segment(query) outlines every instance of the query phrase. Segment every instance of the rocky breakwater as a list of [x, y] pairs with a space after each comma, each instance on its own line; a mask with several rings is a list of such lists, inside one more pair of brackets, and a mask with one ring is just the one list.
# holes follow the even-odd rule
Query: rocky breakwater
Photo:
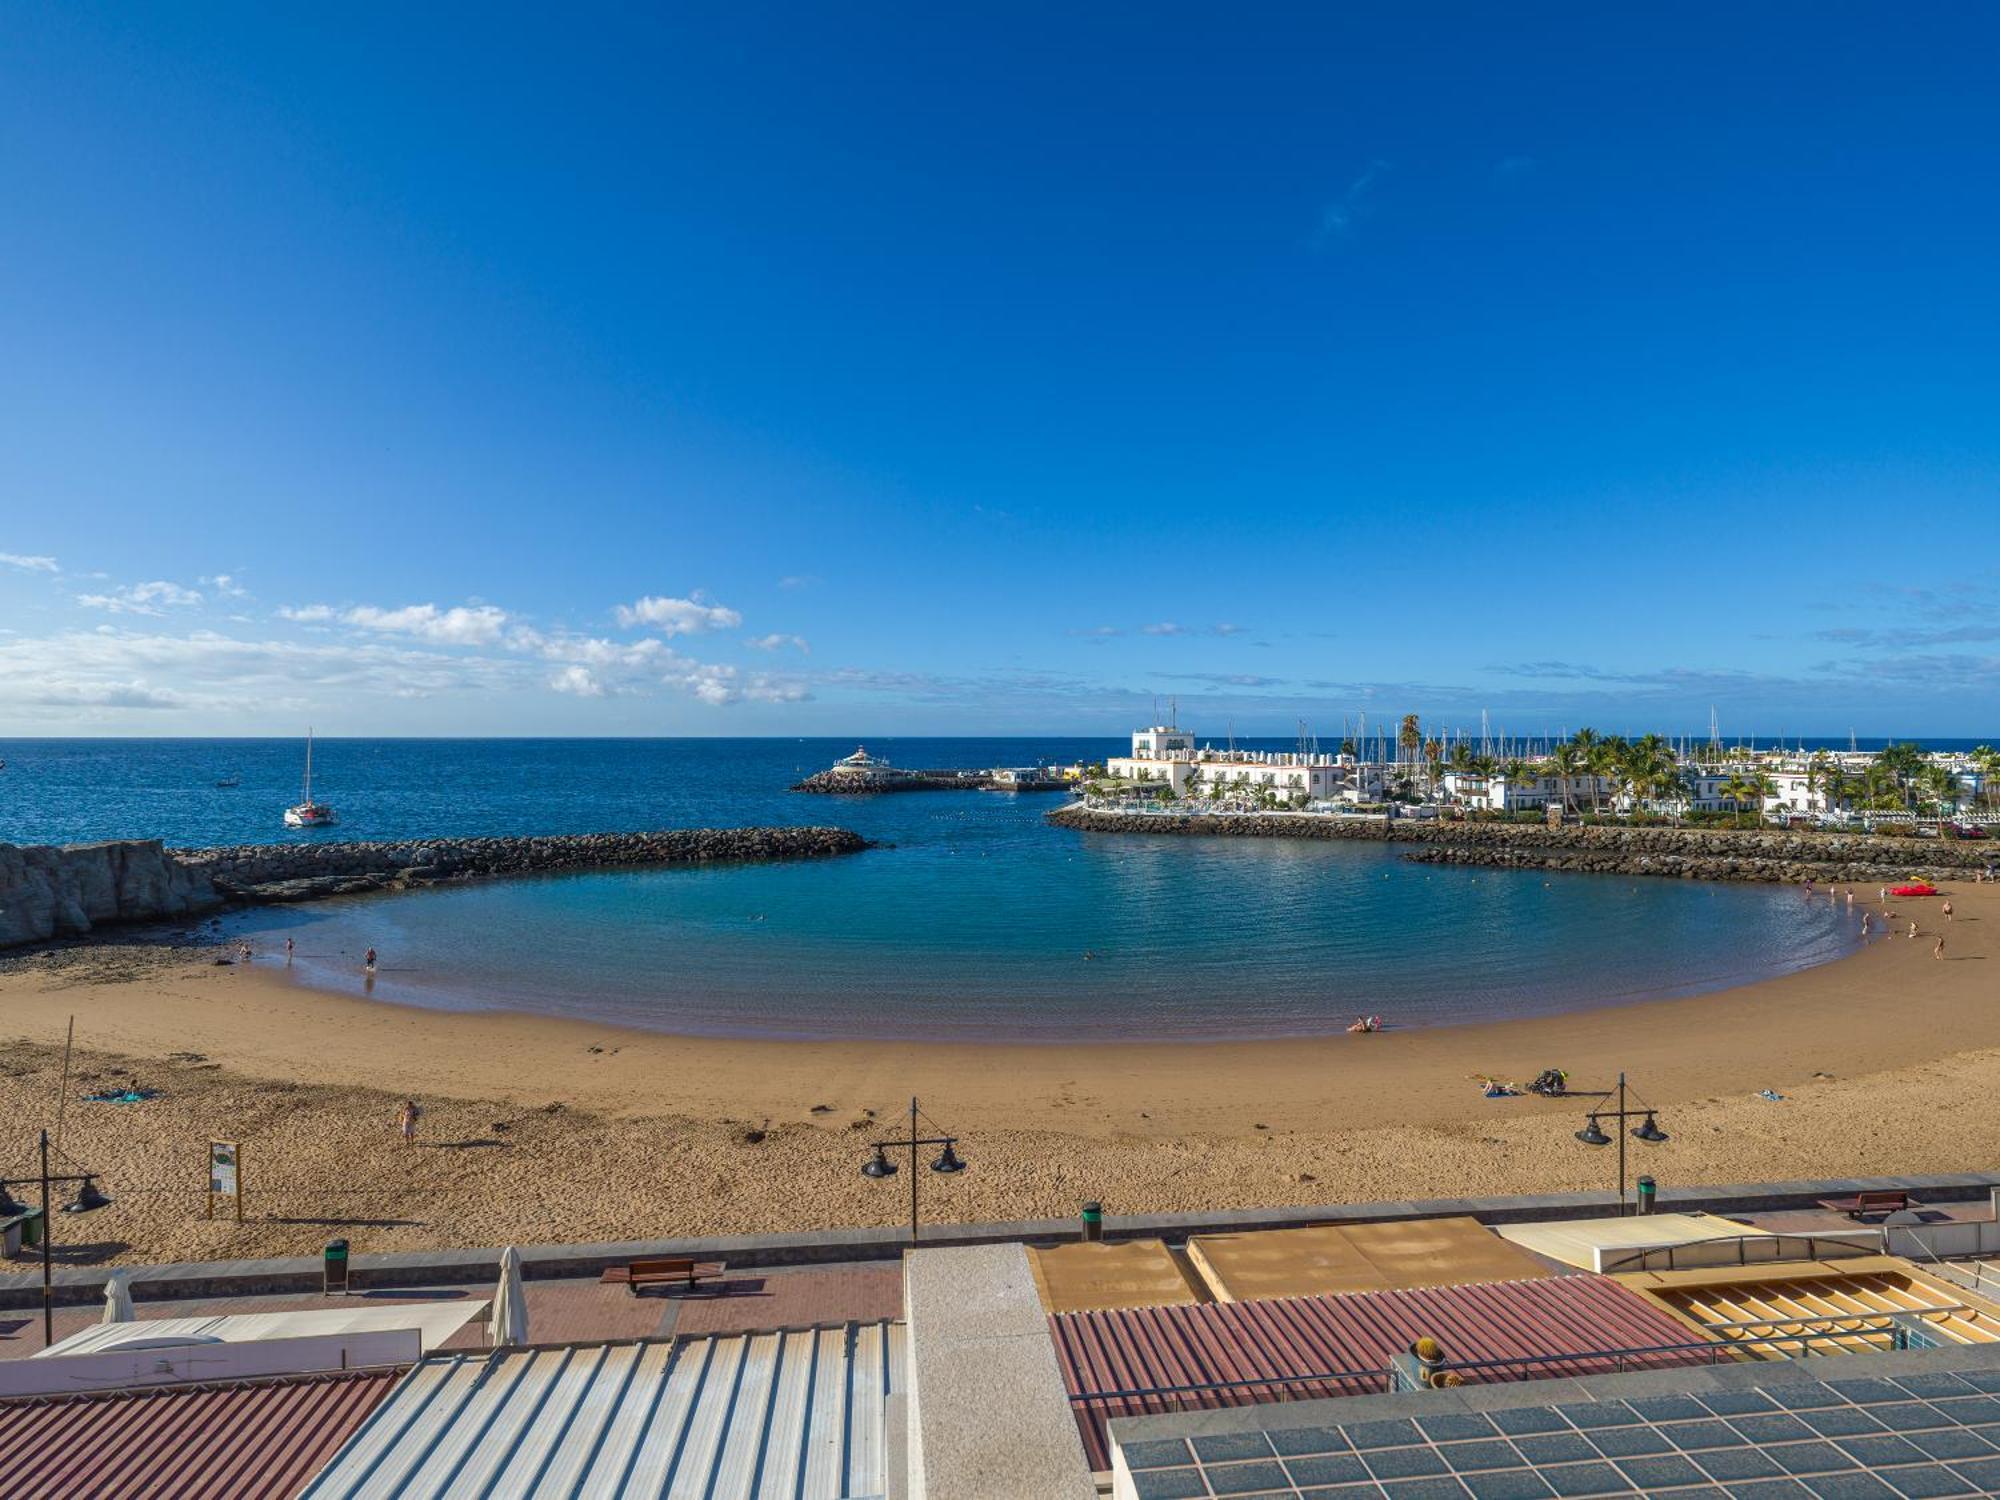
[[805, 859], [852, 853], [871, 847], [870, 841], [849, 830], [824, 826], [693, 829], [536, 837], [447, 838], [411, 841], [259, 845], [176, 851], [175, 857], [208, 879], [218, 894], [232, 901], [267, 904], [472, 879], [697, 864]]
[[864, 777], [833, 771], [823, 771], [807, 777], [789, 789], [796, 792], [836, 795], [865, 795], [912, 791], [979, 789], [994, 785], [988, 773], [968, 771], [909, 771], [881, 777]]
[[1562, 826], [1345, 818], [1297, 815], [1168, 815], [1107, 812], [1072, 804], [1045, 815], [1057, 825], [1095, 832], [1329, 839], [1412, 844], [1406, 858], [1418, 863], [1457, 864], [1713, 880], [1781, 882], [1832, 881], [1879, 884], [1907, 878], [1962, 879], [2000, 855], [1990, 844], [1840, 833], [1566, 825]]
[[0, 844], [0, 948], [86, 934], [99, 925], [116, 922], [169, 920], [205, 913], [224, 904], [208, 878], [167, 852], [159, 840], [102, 842], [61, 847]]
[[84, 935], [105, 924], [172, 921], [234, 905], [305, 901], [333, 895], [407, 888], [449, 881], [608, 869], [803, 859], [854, 853], [872, 846], [860, 834], [834, 827], [756, 827], [538, 837], [452, 838], [395, 842], [307, 843], [167, 851], [160, 841], [123, 841], [58, 847], [0, 845], [0, 948]]

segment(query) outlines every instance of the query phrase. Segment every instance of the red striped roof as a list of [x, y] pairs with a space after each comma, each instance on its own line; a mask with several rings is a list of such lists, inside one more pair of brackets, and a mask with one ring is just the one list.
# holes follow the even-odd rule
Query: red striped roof
[[[1425, 1334], [1439, 1340], [1448, 1361], [1570, 1355], [1694, 1342], [1698, 1335], [1644, 1298], [1603, 1276], [1578, 1275], [1520, 1281], [1253, 1301], [1070, 1313], [1051, 1316], [1051, 1332], [1071, 1397], [1094, 1396], [1072, 1403], [1094, 1468], [1109, 1468], [1105, 1423], [1115, 1417], [1352, 1395], [1385, 1390], [1388, 1360]], [[1620, 1368], [1620, 1362], [1599, 1357], [1463, 1374], [1467, 1382], [1600, 1374]], [[1365, 1372], [1352, 1379], [1245, 1386], [1162, 1395], [1108, 1397], [1096, 1393], [1349, 1372]], [[1627, 1369], [1709, 1363], [1711, 1357], [1689, 1352], [1624, 1360]]]
[[144, 1496], [151, 1500], [292, 1500], [392, 1388], [402, 1371], [389, 1370], [110, 1393], [0, 1401], [0, 1495], [66, 1500], [75, 1497]]

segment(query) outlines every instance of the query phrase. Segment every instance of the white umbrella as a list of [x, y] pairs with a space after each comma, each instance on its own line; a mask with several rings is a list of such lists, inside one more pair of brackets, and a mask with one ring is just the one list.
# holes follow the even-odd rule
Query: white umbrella
[[517, 1249], [510, 1246], [503, 1250], [500, 1262], [500, 1278], [490, 1317], [491, 1342], [495, 1347], [526, 1344], [528, 1336], [528, 1313], [522, 1281], [521, 1260]]
[[105, 1284], [105, 1304], [101, 1322], [108, 1324], [134, 1321], [135, 1316], [130, 1289], [130, 1271], [118, 1270], [112, 1273]]

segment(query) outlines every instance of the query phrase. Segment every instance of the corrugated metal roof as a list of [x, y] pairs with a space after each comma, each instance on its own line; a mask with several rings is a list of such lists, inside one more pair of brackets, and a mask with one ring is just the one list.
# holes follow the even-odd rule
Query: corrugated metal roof
[[[1602, 1276], [1574, 1275], [1524, 1281], [1190, 1306], [1061, 1314], [1049, 1321], [1071, 1397], [1093, 1397], [1073, 1402], [1091, 1461], [1100, 1471], [1108, 1463], [1103, 1424], [1115, 1417], [1351, 1395], [1387, 1388], [1380, 1372], [1422, 1334], [1439, 1339], [1447, 1361], [1553, 1356], [1690, 1343], [1700, 1336], [1639, 1295]], [[1616, 1360], [1560, 1358], [1531, 1370], [1536, 1377], [1600, 1374], [1621, 1366]], [[1708, 1362], [1705, 1356], [1690, 1353], [1648, 1356], [1622, 1362], [1625, 1369]], [[1158, 1395], [1107, 1396], [1094, 1394], [1220, 1383], [1252, 1383]], [[1338, 1372], [1367, 1372], [1352, 1379], [1276, 1384], [1253, 1383]], [[1502, 1369], [1484, 1375], [1468, 1371], [1465, 1379], [1519, 1379], [1529, 1371]]]
[[147, 1391], [0, 1401], [0, 1494], [58, 1500], [80, 1497], [140, 1496], [160, 1500], [290, 1500], [396, 1385], [399, 1371], [374, 1371]]
[[905, 1330], [901, 1323], [851, 1323], [838, 1327], [660, 1341], [555, 1346], [438, 1356], [420, 1363], [307, 1490], [308, 1497], [550, 1497], [697, 1496], [719, 1500], [842, 1500], [883, 1495], [886, 1487], [884, 1399], [904, 1386]]

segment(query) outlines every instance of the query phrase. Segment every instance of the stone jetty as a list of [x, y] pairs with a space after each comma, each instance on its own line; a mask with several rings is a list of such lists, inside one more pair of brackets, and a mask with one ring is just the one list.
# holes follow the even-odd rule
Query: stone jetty
[[1071, 787], [1071, 783], [1052, 777], [1045, 780], [1003, 780], [992, 770], [924, 770], [896, 771], [873, 777], [858, 776], [835, 769], [814, 774], [791, 786], [791, 791], [819, 794], [856, 795], [918, 791], [957, 790], [993, 790], [1031, 792], [1056, 791]]
[[1484, 823], [1410, 819], [1386, 820], [1299, 815], [1177, 815], [1110, 812], [1071, 804], [1044, 815], [1053, 824], [1092, 832], [1348, 840], [1415, 845], [1404, 857], [1418, 863], [1472, 865], [1728, 881], [1885, 883], [1911, 878], [1962, 879], [2000, 857], [2000, 848], [1990, 843], [1828, 832]]
[[0, 845], [0, 947], [82, 935], [105, 924], [173, 921], [234, 905], [305, 901], [340, 894], [400, 889], [453, 881], [607, 869], [804, 859], [859, 852], [872, 844], [850, 830], [831, 827], [753, 827], [527, 837], [449, 838], [385, 842], [319, 842], [168, 851], [159, 840], [118, 841], [60, 847]]

